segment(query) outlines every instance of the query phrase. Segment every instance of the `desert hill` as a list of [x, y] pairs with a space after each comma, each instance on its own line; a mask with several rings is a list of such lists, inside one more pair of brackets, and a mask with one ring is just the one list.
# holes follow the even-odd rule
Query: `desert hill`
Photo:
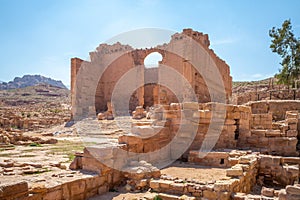
[[53, 103], [55, 102], [59, 104], [63, 103], [65, 104], [69, 104], [70, 102], [69, 95], [70, 97], [70, 92], [68, 89], [46, 84], [37, 84], [39, 85], [24, 87], [26, 88], [21, 88], [6, 90], [0, 90], [0, 105], [7, 106], [18, 106], [32, 104], [36, 104], [43, 103], [41, 104], [49, 103]]
[[40, 84], [46, 84], [66, 89], [66, 86], [61, 82], [63, 81], [56, 80], [39, 75], [25, 75], [22, 77], [15, 77], [13, 81], [5, 82], [0, 81], [0, 90], [6, 90], [10, 89], [23, 88]]

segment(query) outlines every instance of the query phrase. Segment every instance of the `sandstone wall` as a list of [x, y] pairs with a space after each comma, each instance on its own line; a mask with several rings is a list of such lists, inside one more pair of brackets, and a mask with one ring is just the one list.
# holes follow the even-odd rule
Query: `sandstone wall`
[[239, 155], [238, 163], [234, 165], [230, 168], [226, 169], [226, 175], [228, 176], [226, 180], [217, 180], [214, 182], [207, 183], [195, 180], [186, 182], [174, 179], [169, 177], [156, 180], [155, 179], [150, 181], [150, 188], [157, 192], [161, 192], [182, 195], [186, 195], [194, 197], [197, 199], [208, 199], [229, 200], [236, 193], [242, 192], [249, 193], [256, 182], [257, 168], [257, 156], [249, 154], [251, 155]]
[[253, 114], [259, 114], [268, 113], [272, 113], [273, 119], [273, 120], [277, 121], [280, 120], [284, 120], [285, 118], [286, 111], [290, 111], [295, 110], [300, 111], [300, 101], [298, 100], [266, 100], [264, 101], [250, 102], [244, 105], [250, 106]]
[[233, 102], [239, 105], [247, 103], [251, 101], [256, 101], [275, 100], [299, 100], [300, 98], [300, 91], [298, 90], [288, 90], [286, 89], [284, 90], [276, 88], [272, 90], [270, 90], [269, 88], [266, 90], [254, 92], [248, 92], [238, 93], [233, 95]]
[[[93, 112], [93, 108], [96, 112], [105, 111], [107, 102], [111, 101], [111, 95], [118, 81], [125, 73], [134, 68], [138, 68], [140, 74], [138, 78], [144, 85], [149, 73], [152, 74], [153, 70], [144, 69], [144, 60], [146, 56], [153, 52], [159, 52], [163, 58], [160, 64], [173, 68], [187, 80], [196, 94], [199, 102], [209, 102], [212, 98], [209, 93], [207, 86], [208, 82], [214, 81], [212, 77], [208, 77], [206, 81], [194, 66], [188, 59], [194, 59], [198, 56], [202, 56], [201, 65], [203, 69], [202, 73], [206, 71], [211, 71], [213, 64], [219, 72], [211, 72], [212, 74], [216, 73], [220, 73], [225, 90], [226, 99], [229, 100], [232, 88], [232, 80], [230, 73], [229, 66], [214, 53], [209, 47], [209, 41], [208, 36], [191, 29], [184, 29], [182, 33], [173, 34], [170, 43], [147, 49], [134, 49], [130, 46], [117, 43], [113, 45], [101, 44], [96, 51], [90, 53], [91, 61], [89, 62], [74, 58], [71, 61], [71, 81], [72, 103], [72, 113], [81, 115]], [[155, 91], [151, 94], [145, 93], [143, 87], [136, 91], [132, 96], [129, 103], [130, 110], [133, 111], [137, 105], [148, 105], [159, 102], [161, 90]], [[203, 52], [198, 52], [187, 49], [188, 37], [194, 39], [195, 43], [201, 46]], [[168, 100], [167, 104], [177, 100], [172, 93], [166, 89]], [[179, 94], [180, 98], [186, 98], [184, 91], [186, 87], [181, 82], [177, 82], [175, 87], [182, 87], [183, 94]], [[189, 57], [185, 59], [175, 53], [180, 52]], [[213, 86], [216, 91], [221, 88], [218, 86]], [[161, 69], [158, 66], [158, 71]]]
[[[284, 121], [278, 122], [272, 122], [272, 114], [253, 114], [251, 124], [251, 136], [246, 138], [246, 145], [261, 152], [278, 155], [291, 156], [298, 156], [297, 147], [298, 138], [297, 140], [298, 133], [297, 127], [298, 127], [298, 111], [286, 111], [286, 116]], [[258, 118], [261, 122], [260, 124], [257, 122]]]
[[[251, 111], [249, 107], [243, 106], [238, 106], [214, 103], [200, 104], [196, 102], [189, 102], [181, 104], [172, 103], [170, 106], [166, 105], [161, 108], [156, 110], [152, 117], [159, 121], [155, 121], [153, 125], [133, 124], [132, 134], [128, 135], [123, 135], [119, 137], [119, 143], [126, 144], [126, 150], [139, 153], [143, 153], [152, 152], [161, 149], [166, 146], [172, 141], [168, 155], [172, 158], [176, 157], [176, 153], [180, 147], [185, 147], [183, 158], [187, 159], [190, 150], [199, 150], [203, 144], [203, 146], [207, 146], [214, 140], [214, 144], [210, 148], [217, 149], [228, 148], [232, 149], [237, 147], [239, 143], [244, 144], [245, 139], [250, 136], [250, 121]], [[218, 121], [218, 115], [212, 111], [224, 111], [224, 119], [220, 119], [222, 123], [222, 127], [212, 127], [208, 133], [211, 120]], [[215, 128], [220, 128], [220, 132], [215, 135], [214, 132], [210, 132]], [[181, 116], [185, 117], [182, 122]], [[176, 142], [174, 139], [176, 136]]]
[[263, 184], [269, 185], [280, 186], [293, 185], [296, 180], [296, 183], [299, 179], [299, 169], [300, 159], [297, 157], [286, 157], [276, 156], [264, 155], [260, 155], [258, 173], [258, 180]]
[[[251, 114], [251, 108], [247, 106], [242, 106], [214, 103], [209, 103], [201, 104], [194, 102], [182, 103], [184, 104], [174, 103], [170, 105], [165, 105], [155, 110], [151, 117], [156, 120], [153, 124], [133, 124], [132, 134], [128, 135], [123, 135], [119, 137], [119, 143], [126, 144], [126, 150], [139, 153], [153, 152], [162, 148], [171, 143], [168, 155], [172, 159], [176, 157], [176, 152], [181, 150], [185, 152], [181, 158], [187, 159], [190, 151], [195, 150], [200, 151], [209, 146], [214, 150], [221, 149], [251, 149], [269, 154], [289, 156], [297, 156], [298, 116], [298, 112], [292, 111], [286, 111], [285, 120], [278, 122], [272, 122], [272, 113], [258, 114]], [[218, 112], [223, 110], [225, 113], [223, 120]], [[214, 132], [218, 128], [218, 132]], [[186, 149], [181, 148], [179, 147], [185, 147]], [[154, 160], [159, 158], [152, 158]], [[213, 123], [212, 127], [209, 126]]]
[[38, 183], [28, 186], [28, 183], [24, 181], [6, 184], [7, 183], [0, 183], [0, 200], [13, 200], [17, 199], [28, 200], [42, 200], [65, 199], [74, 200], [83, 199], [87, 199], [98, 194], [102, 194], [108, 192], [109, 188], [107, 184], [108, 180], [106, 176], [102, 176], [94, 174], [92, 175], [88, 175], [69, 178], [64, 178], [54, 184], [43, 185]]

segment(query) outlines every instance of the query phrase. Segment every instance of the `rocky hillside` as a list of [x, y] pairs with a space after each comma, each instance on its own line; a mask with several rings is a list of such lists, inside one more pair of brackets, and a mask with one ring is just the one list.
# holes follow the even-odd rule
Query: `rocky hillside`
[[68, 89], [50, 85], [46, 84], [38, 84], [38, 85], [21, 88], [6, 90], [1, 90], [0, 93], [0, 106], [21, 106], [32, 105], [42, 103], [50, 104], [53, 103], [61, 104], [61, 103], [70, 105], [70, 92]]
[[274, 78], [268, 78], [266, 79], [265, 79], [257, 81], [235, 81], [233, 82], [232, 93], [235, 94], [242, 94], [246, 92], [251, 92], [268, 90], [270, 87], [274, 87], [278, 85], [276, 84], [277, 80]]
[[53, 127], [51, 126], [62, 124], [70, 120], [70, 91], [66, 89], [44, 84], [39, 84], [39, 85], [22, 88], [7, 90], [0, 90], [0, 143], [14, 143], [14, 142], [2, 139], [1, 141], [1, 135], [8, 133], [11, 135], [16, 131], [21, 132], [28, 130], [40, 130], [38, 129]]
[[256, 81], [234, 82], [233, 81], [232, 96], [232, 103], [237, 104], [242, 104], [246, 103], [250, 101], [269, 100], [300, 100], [300, 90], [298, 85], [298, 89], [292, 88], [288, 88], [287, 86], [280, 84], [278, 84], [276, 79], [274, 78], [269, 78], [264, 80]]
[[54, 80], [50, 78], [45, 77], [40, 75], [25, 75], [22, 77], [15, 77], [13, 81], [5, 82], [0, 82], [0, 90], [6, 90], [11, 89], [24, 88], [30, 86], [34, 86], [40, 84], [45, 84], [57, 87], [66, 89], [66, 86], [60, 81]]

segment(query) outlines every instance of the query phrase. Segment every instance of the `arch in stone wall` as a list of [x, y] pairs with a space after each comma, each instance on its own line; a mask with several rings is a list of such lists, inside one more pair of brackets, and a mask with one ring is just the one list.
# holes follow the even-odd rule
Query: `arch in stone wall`
[[[124, 45], [117, 43], [113, 45], [101, 44], [96, 51], [90, 53], [90, 62], [80, 60], [80, 66], [72, 63], [71, 92], [72, 90], [72, 114], [75, 115], [87, 116], [89, 114], [95, 116], [96, 112], [105, 110], [106, 103], [111, 100], [109, 95], [113, 90], [114, 86], [114, 82], [130, 69], [134, 67], [139, 68], [141, 74], [140, 78], [145, 82], [145, 75], [144, 60], [150, 53], [157, 52], [161, 54], [163, 58], [161, 64], [172, 67], [180, 73], [187, 79], [194, 89], [198, 89], [203, 87], [205, 82], [211, 78], [206, 79], [202, 77], [201, 85], [197, 85], [195, 76], [208, 74], [211, 67], [212, 62], [220, 72], [226, 92], [226, 99], [231, 95], [231, 78], [228, 65], [216, 56], [213, 51], [208, 48], [209, 44], [207, 35], [197, 32], [196, 36], [190, 34], [191, 30], [187, 29], [183, 33], [173, 35], [170, 43], [147, 49], [134, 49], [128, 45]], [[200, 61], [199, 65], [203, 65], [205, 73], [198, 73], [197, 70], [192, 68], [198, 64], [191, 61], [198, 60]], [[142, 88], [137, 95], [139, 105], [144, 105], [144, 92]], [[197, 52], [191, 52], [191, 49], [186, 49], [192, 41], [199, 44]], [[211, 100], [211, 98], [216, 99], [217, 93], [219, 87], [213, 86], [216, 91], [209, 91], [214, 96], [203, 100], [207, 102]], [[201, 98], [206, 95], [200, 92], [208, 93], [209, 86], [207, 90], [199, 90], [197, 94]], [[203, 60], [197, 59], [196, 56], [202, 56]], [[194, 40], [184, 40], [188, 37]], [[98, 106], [99, 102], [101, 102], [101, 106]]]

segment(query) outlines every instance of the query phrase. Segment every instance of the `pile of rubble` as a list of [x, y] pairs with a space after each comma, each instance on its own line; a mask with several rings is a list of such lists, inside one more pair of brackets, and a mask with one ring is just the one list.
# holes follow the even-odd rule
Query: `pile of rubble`
[[28, 145], [33, 143], [42, 144], [53, 144], [57, 143], [57, 139], [53, 138], [37, 137], [28, 135], [24, 135], [23, 132], [17, 129], [15, 130], [10, 129], [8, 130], [0, 129], [0, 144], [5, 144], [24, 145]]
[[107, 104], [107, 108], [108, 108], [106, 112], [100, 113], [98, 113], [97, 118], [98, 116], [98, 120], [103, 120], [107, 119], [108, 120], [112, 120], [114, 119], [113, 112], [112, 104], [109, 102]]
[[[4, 176], [21, 175], [38, 174], [43, 173], [49, 171], [53, 171], [59, 169], [66, 169], [66, 166], [61, 164], [60, 162], [41, 163], [31, 162], [25, 162], [15, 161], [11, 159], [6, 159], [2, 161], [0, 161], [0, 176]], [[52, 169], [55, 168], [57, 169]]]

